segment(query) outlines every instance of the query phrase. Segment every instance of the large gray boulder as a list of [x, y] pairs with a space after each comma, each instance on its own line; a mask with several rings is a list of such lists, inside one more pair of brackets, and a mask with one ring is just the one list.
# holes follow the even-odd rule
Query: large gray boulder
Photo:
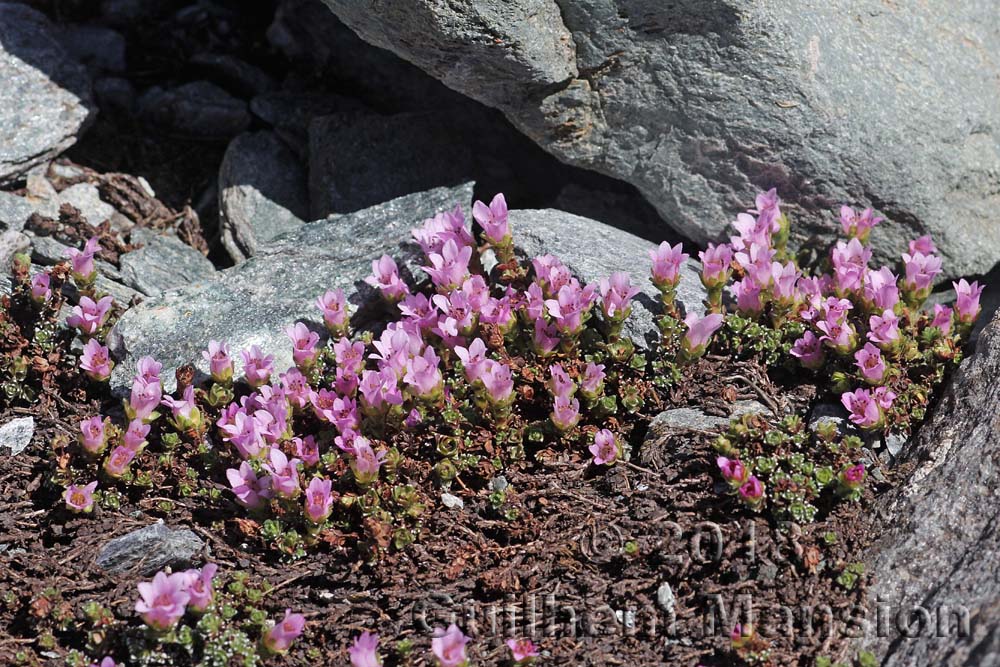
[[708, 0], [487, 0], [480, 2], [323, 0], [358, 35], [413, 62], [454, 89], [501, 110], [527, 135], [564, 161], [634, 183], [672, 227], [701, 243], [721, 237], [734, 214], [748, 206], [759, 189], [777, 187], [795, 221], [798, 241], [814, 233], [830, 240], [839, 226], [830, 209], [844, 202], [873, 206], [892, 220], [873, 234], [880, 255], [897, 257], [908, 239], [924, 233], [934, 234], [950, 275], [986, 272], [995, 263], [1000, 243], [1000, 227], [995, 218], [1000, 157], [1000, 98], [994, 54], [1000, 50], [1000, 6], [993, 0], [955, 0], [945, 13], [935, 3], [887, 3], [882, 0]]
[[93, 117], [94, 111], [89, 77], [84, 67], [74, 60], [60, 44], [51, 24], [43, 14], [25, 5], [17, 3], [0, 3], [0, 79], [3, 83], [3, 91], [0, 95], [0, 184], [16, 179], [32, 167], [47, 160], [68, 148]]
[[[410, 239], [410, 230], [440, 211], [452, 209], [457, 202], [467, 208], [472, 199], [472, 183], [454, 188], [442, 188], [403, 197], [362, 210], [309, 223], [260, 247], [253, 257], [233, 268], [218, 273], [215, 278], [148, 299], [126, 312], [108, 338], [118, 362], [111, 383], [117, 390], [130, 384], [137, 358], [149, 354], [163, 363], [166, 389], [173, 385], [173, 369], [190, 362], [206, 372], [201, 353], [211, 339], [229, 342], [234, 351], [256, 344], [275, 357], [275, 367], [282, 370], [291, 364], [291, 347], [283, 329], [299, 320], [321, 327], [315, 300], [328, 289], [341, 288], [358, 311], [352, 320], [357, 327], [372, 324], [383, 316], [374, 291], [362, 282], [371, 271], [371, 261], [388, 252], [400, 264], [402, 273], [421, 278], [422, 255]], [[525, 259], [543, 254], [556, 254], [583, 280], [591, 283], [615, 271], [628, 271], [643, 292], [637, 297], [625, 332], [641, 347], [655, 336], [656, 293], [647, 280], [652, 243], [592, 220], [554, 210], [517, 210], [510, 213], [517, 251]], [[698, 309], [704, 296], [693, 262], [687, 265], [678, 295], [689, 308]]]
[[[887, 610], [884, 632], [870, 634], [868, 640], [884, 659], [884, 667], [909, 667], [915, 665], [978, 667], [1000, 664], [1000, 580], [996, 568], [1000, 553], [1000, 442], [997, 437], [1000, 425], [1000, 318], [994, 318], [981, 334], [975, 354], [964, 361], [941, 400], [911, 446], [903, 450], [901, 468], [909, 473], [892, 493], [880, 499], [872, 533], [878, 536], [869, 553], [874, 582], [869, 592], [872, 605]], [[960, 619], [965, 621], [964, 636], [958, 636]], [[920, 628], [919, 620], [931, 622]]]

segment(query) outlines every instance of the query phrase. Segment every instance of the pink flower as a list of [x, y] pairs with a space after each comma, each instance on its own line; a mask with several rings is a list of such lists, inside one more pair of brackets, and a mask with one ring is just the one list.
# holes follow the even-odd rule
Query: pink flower
[[534, 643], [528, 638], [522, 639], [510, 639], [506, 641], [506, 645], [511, 651], [515, 665], [525, 665], [529, 664], [540, 655], [538, 650]]
[[866, 389], [858, 389], [853, 392], [845, 392], [841, 397], [841, 402], [850, 413], [850, 420], [862, 428], [869, 429], [882, 425], [882, 412], [877, 401], [873, 399], [871, 392]]
[[382, 255], [380, 259], [372, 261], [372, 275], [365, 278], [365, 282], [379, 290], [384, 298], [391, 303], [396, 303], [409, 293], [409, 288], [399, 275], [396, 263], [389, 255]]
[[554, 319], [555, 327], [560, 334], [572, 337], [579, 335], [582, 331], [584, 323], [589, 317], [589, 312], [596, 298], [594, 285], [589, 285], [581, 288], [575, 280], [570, 283], [562, 286], [558, 291], [555, 299], [549, 299], [544, 302], [548, 312]]
[[305, 492], [305, 503], [304, 512], [308, 520], [315, 524], [322, 524], [331, 514], [333, 503], [331, 480], [315, 477], [309, 483]]
[[615, 462], [618, 456], [618, 447], [613, 433], [607, 429], [601, 429], [594, 435], [594, 443], [590, 445], [589, 450], [593, 457], [593, 461], [594, 465], [609, 465]]
[[896, 276], [887, 267], [883, 267], [877, 271], [868, 271], [864, 280], [864, 296], [866, 301], [871, 304], [879, 311], [890, 310], [894, 308], [899, 300], [899, 293]]
[[242, 350], [240, 354], [244, 362], [244, 375], [247, 383], [252, 387], [256, 388], [268, 383], [274, 370], [273, 365], [274, 359], [273, 355], [264, 355], [263, 351], [256, 345], [251, 345], [248, 350]]
[[553, 424], [560, 431], [565, 432], [574, 428], [578, 423], [581, 416], [579, 410], [579, 401], [575, 398], [570, 398], [566, 396], [555, 396], [553, 411], [550, 416]]
[[50, 287], [50, 275], [46, 272], [41, 272], [32, 277], [30, 284], [30, 293], [33, 300], [39, 303], [46, 303], [50, 298], [52, 293]]
[[941, 259], [935, 255], [918, 252], [911, 253], [903, 253], [902, 257], [905, 265], [905, 275], [904, 284], [908, 290], [918, 295], [925, 295], [930, 290], [934, 279], [941, 271]]
[[123, 443], [125, 447], [140, 452], [146, 444], [151, 427], [140, 419], [134, 419], [129, 424], [124, 434]]
[[196, 404], [194, 390], [194, 386], [190, 385], [185, 388], [182, 398], [176, 399], [170, 396], [166, 396], [162, 399], [161, 403], [171, 409], [174, 424], [177, 429], [181, 431], [185, 431], [191, 429], [200, 429], [201, 425], [201, 413]]
[[892, 310], [885, 310], [881, 316], [876, 315], [872, 315], [869, 320], [869, 327], [868, 338], [883, 349], [887, 349], [893, 345], [900, 337], [900, 332], [898, 326], [898, 318]]
[[113, 299], [110, 295], [103, 297], [96, 302], [88, 296], [81, 296], [79, 304], [73, 307], [71, 313], [67, 318], [66, 322], [69, 327], [76, 328], [83, 336], [93, 336], [106, 323], [109, 312], [113, 304]]
[[937, 249], [930, 235], [925, 235], [909, 242], [909, 249], [911, 256], [919, 252], [924, 255], [931, 255], [937, 253]]
[[94, 263], [94, 258], [99, 248], [99, 241], [97, 237], [90, 237], [82, 249], [68, 248], [65, 253], [71, 262], [71, 272], [73, 277], [77, 282], [88, 283], [94, 279], [96, 271]]
[[102, 659], [100, 663], [91, 663], [89, 667], [118, 667], [117, 663], [114, 660], [111, 656], [107, 656]]
[[378, 653], [379, 635], [365, 631], [354, 639], [354, 644], [348, 650], [352, 667], [381, 667], [382, 661]]
[[615, 272], [608, 278], [600, 279], [599, 286], [603, 313], [608, 320], [615, 322], [625, 321], [631, 311], [630, 301], [640, 291], [637, 287], [633, 287], [630, 282], [631, 278], [629, 274], [624, 272]]
[[743, 485], [739, 487], [738, 492], [741, 498], [746, 502], [753, 507], [761, 503], [763, 499], [765, 490], [763, 485], [757, 477], [751, 475]]
[[951, 329], [952, 323], [952, 317], [953, 311], [951, 307], [939, 304], [935, 304], [934, 309], [934, 317], [931, 326], [939, 329], [942, 335], [948, 335]]
[[555, 326], [546, 324], [543, 318], [537, 318], [534, 323], [533, 346], [535, 353], [544, 358], [552, 354], [555, 349], [559, 344], [560, 340]]
[[789, 262], [784, 265], [777, 262], [772, 262], [772, 293], [777, 302], [788, 305], [795, 303], [797, 297], [796, 284], [800, 275], [798, 270], [793, 262]]
[[137, 362], [137, 372], [135, 378], [137, 380], [141, 380], [145, 382], [160, 382], [160, 373], [162, 370], [162, 364], [150, 356], [141, 357]]
[[873, 393], [873, 397], [876, 403], [884, 410], [889, 410], [892, 406], [893, 402], [897, 395], [892, 391], [886, 387], [877, 387]]
[[137, 451], [126, 446], [122, 445], [114, 448], [104, 463], [103, 468], [107, 475], [113, 478], [118, 478], [126, 472], [129, 466], [136, 455]]
[[762, 289], [767, 288], [772, 282], [772, 259], [777, 252], [765, 243], [754, 242], [735, 254], [735, 259], [744, 269], [748, 279]]
[[461, 286], [470, 273], [468, 267], [472, 253], [472, 246], [459, 247], [454, 240], [449, 240], [443, 246], [440, 253], [432, 253], [426, 256], [432, 266], [421, 267], [430, 277], [435, 286], [441, 291], [448, 292]]
[[148, 381], [138, 376], [134, 381], [131, 390], [129, 402], [127, 409], [128, 416], [133, 419], [148, 420], [162, 401], [162, 389], [159, 380]]
[[467, 379], [470, 383], [477, 381], [481, 376], [485, 369], [486, 355], [487, 350], [485, 344], [479, 337], [472, 341], [468, 348], [457, 346], [454, 348], [454, 352], [462, 362], [465, 375]]
[[473, 206], [473, 217], [482, 228], [486, 239], [492, 244], [499, 245], [510, 242], [511, 233], [508, 221], [508, 208], [503, 193], [498, 193], [491, 201], [488, 207], [482, 202], [477, 200]]
[[95, 480], [82, 487], [72, 484], [67, 487], [64, 494], [64, 498], [66, 506], [69, 510], [75, 513], [90, 513], [93, 509], [94, 502], [93, 493], [99, 483]]
[[350, 464], [356, 481], [362, 486], [368, 486], [377, 479], [380, 468], [387, 453], [383, 450], [376, 453], [367, 439], [359, 436], [353, 442], [354, 458]]
[[736, 304], [737, 310], [741, 313], [751, 315], [757, 315], [763, 311], [764, 304], [761, 298], [762, 287], [748, 275], [740, 281], [733, 284], [732, 289], [733, 293], [736, 298]]
[[689, 313], [684, 320], [687, 330], [682, 340], [682, 349], [693, 358], [703, 354], [713, 335], [723, 324], [724, 318], [722, 314], [712, 313], [700, 318], [696, 313]]
[[88, 377], [95, 381], [100, 382], [108, 380], [114, 365], [110, 358], [110, 353], [107, 347], [102, 345], [92, 338], [85, 344], [80, 361], [80, 366], [85, 372]]
[[432, 218], [426, 220], [421, 228], [412, 231], [412, 236], [419, 244], [424, 254], [439, 253], [447, 241], [452, 240], [459, 246], [474, 246], [474, 239], [470, 231], [466, 228], [464, 215], [459, 204], [452, 211], [439, 213]]
[[426, 295], [420, 293], [405, 296], [405, 298], [397, 305], [403, 316], [418, 326], [423, 333], [432, 328], [437, 322], [438, 316], [438, 311], [433, 305]]
[[398, 378], [393, 368], [387, 366], [380, 371], [365, 370], [362, 374], [359, 389], [362, 396], [362, 402], [369, 410], [380, 411], [392, 405], [402, 405], [403, 397], [398, 385]]
[[851, 237], [855, 237], [863, 242], [867, 239], [871, 229], [884, 219], [875, 215], [873, 209], [867, 208], [859, 214], [852, 208], [848, 206], [842, 206], [840, 212], [840, 220], [845, 234]]
[[604, 371], [605, 367], [603, 364], [597, 364], [590, 362], [585, 369], [583, 378], [580, 384], [581, 393], [588, 398], [592, 400], [596, 398], [603, 392], [604, 382], [606, 375]]
[[201, 613], [207, 610], [213, 599], [212, 581], [218, 569], [216, 563], [208, 563], [199, 569], [192, 569], [185, 572], [188, 578], [188, 584], [186, 590], [189, 596], [188, 608], [196, 612]]
[[821, 368], [825, 359], [825, 355], [822, 346], [822, 340], [810, 331], [806, 331], [801, 338], [797, 339], [790, 350], [790, 354], [798, 358], [804, 367], [814, 370]]
[[689, 257], [683, 250], [682, 244], [678, 244], [672, 247], [665, 240], [654, 250], [649, 250], [649, 255], [652, 261], [651, 280], [658, 289], [672, 288], [680, 281], [680, 269]]
[[299, 322], [292, 326], [285, 329], [285, 332], [292, 342], [293, 346], [293, 360], [296, 365], [301, 368], [307, 369], [311, 367], [318, 357], [319, 351], [317, 347], [319, 340], [318, 334], [309, 330], [304, 323]]
[[298, 466], [302, 461], [294, 458], [289, 460], [283, 452], [277, 447], [272, 447], [269, 454], [269, 463], [262, 466], [271, 475], [271, 486], [278, 496], [285, 498], [291, 498], [297, 495], [300, 490], [298, 474]]
[[324, 324], [331, 335], [343, 335], [347, 333], [349, 322], [348, 308], [343, 290], [337, 289], [328, 291], [316, 300], [316, 304], [323, 316]]
[[504, 364], [491, 360], [486, 360], [484, 368], [480, 378], [486, 390], [488, 399], [493, 406], [500, 407], [509, 405], [513, 399], [513, 389], [514, 385], [510, 368]]
[[80, 422], [80, 444], [87, 453], [93, 456], [101, 454], [104, 450], [107, 444], [106, 422], [99, 416], [94, 416]]
[[702, 263], [702, 270], [701, 279], [703, 284], [710, 289], [722, 286], [728, 281], [730, 274], [730, 266], [733, 258], [732, 247], [728, 244], [716, 245], [709, 243], [705, 251], [699, 252], [699, 257]]
[[404, 375], [403, 381], [413, 388], [417, 396], [429, 400], [435, 400], [443, 390], [443, 378], [439, 366], [440, 360], [433, 348], [428, 346], [421, 355], [412, 358]]
[[819, 338], [822, 342], [839, 354], [847, 354], [855, 349], [857, 336], [851, 324], [845, 320], [833, 319], [828, 315], [827, 319], [817, 322], [816, 326], [824, 335]]
[[268, 651], [279, 654], [287, 652], [293, 641], [302, 634], [305, 624], [305, 618], [300, 614], [292, 614], [290, 609], [286, 609], [284, 618], [272, 626], [264, 635], [262, 641]]
[[258, 479], [251, 465], [244, 460], [238, 469], [228, 469], [226, 474], [232, 490], [240, 504], [250, 509], [257, 509], [263, 501], [272, 497], [271, 482], [270, 477], [264, 476]]
[[307, 466], [317, 466], [320, 460], [320, 455], [318, 445], [313, 435], [308, 435], [303, 438], [296, 437], [291, 440], [295, 451], [295, 455]]
[[364, 368], [365, 363], [364, 359], [365, 347], [364, 342], [352, 342], [347, 337], [342, 338], [333, 345], [334, 353], [337, 365], [347, 373], [358, 375]]
[[440, 628], [435, 629], [432, 641], [432, 651], [438, 662], [439, 667], [466, 667], [468, 660], [466, 654], [466, 645], [470, 640], [453, 622], [446, 631]]
[[847, 468], [840, 473], [839, 478], [840, 483], [848, 489], [853, 490], [859, 488], [864, 482], [866, 471], [863, 463], [858, 464]]
[[957, 321], [966, 324], [972, 324], [978, 316], [981, 310], [980, 300], [984, 287], [975, 282], [970, 285], [964, 278], [952, 283], [957, 295], [957, 299], [955, 305], [955, 313]]
[[[543, 255], [533, 259], [532, 264], [536, 277], [536, 282], [544, 295], [551, 296], [556, 294], [561, 287], [568, 284], [573, 280], [572, 273], [559, 259], [551, 255]], [[532, 318], [538, 317], [539, 313], [528, 313]]]
[[573, 395], [576, 390], [576, 386], [560, 364], [554, 364], [549, 367], [550, 379], [548, 386], [550, 393], [555, 397], [562, 396], [567, 398]]
[[862, 348], [855, 353], [856, 365], [860, 370], [865, 381], [871, 384], [876, 384], [881, 381], [885, 373], [886, 365], [881, 356], [881, 352], [876, 346], [869, 342]]
[[208, 350], [202, 352], [203, 357], [209, 364], [210, 374], [213, 380], [218, 383], [225, 384], [229, 383], [232, 379], [234, 370], [229, 347], [227, 343], [213, 340], [208, 343]]
[[139, 582], [138, 587], [140, 597], [135, 606], [136, 612], [140, 614], [147, 625], [156, 630], [164, 631], [174, 626], [185, 613], [185, 609], [190, 597], [187, 591], [188, 578], [186, 574], [182, 572], [175, 573], [168, 575], [161, 571], [156, 574], [151, 582]]
[[716, 462], [724, 479], [734, 488], [740, 488], [748, 481], [749, 472], [738, 459], [730, 459], [723, 456], [718, 456]]
[[516, 319], [513, 311], [511, 298], [506, 296], [500, 299], [488, 298], [483, 306], [480, 319], [483, 323], [496, 325], [502, 334], [507, 334], [513, 327], [516, 322]]
[[848, 243], [841, 241], [833, 248], [831, 256], [833, 267], [834, 284], [838, 294], [861, 289], [863, 280], [871, 254], [871, 250], [863, 246], [857, 238], [852, 238]]

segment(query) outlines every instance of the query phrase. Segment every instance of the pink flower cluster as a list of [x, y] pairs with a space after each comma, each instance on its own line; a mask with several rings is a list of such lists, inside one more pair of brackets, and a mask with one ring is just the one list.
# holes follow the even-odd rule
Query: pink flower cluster
[[212, 581], [217, 571], [217, 565], [210, 563], [201, 568], [169, 574], [162, 571], [157, 573], [151, 581], [138, 583], [139, 598], [135, 605], [135, 610], [149, 627], [159, 631], [165, 631], [175, 626], [188, 610], [199, 614], [205, 612], [211, 604], [213, 599]]

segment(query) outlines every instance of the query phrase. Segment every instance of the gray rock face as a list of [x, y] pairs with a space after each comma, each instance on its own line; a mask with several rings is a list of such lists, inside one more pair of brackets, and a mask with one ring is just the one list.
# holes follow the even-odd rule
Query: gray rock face
[[30, 240], [25, 234], [11, 229], [0, 233], [0, 270], [7, 274], [13, 258], [15, 254], [24, 252], [30, 249]]
[[416, 270], [419, 249], [400, 243], [408, 239], [410, 229], [432, 216], [459, 203], [467, 207], [472, 201], [472, 184], [454, 188], [444, 188], [407, 196], [358, 212], [307, 224], [259, 249], [257, 254], [242, 264], [219, 273], [215, 279], [176, 290], [148, 300], [125, 313], [108, 338], [114, 353], [119, 360], [112, 378], [113, 389], [128, 386], [135, 373], [135, 360], [149, 354], [164, 364], [163, 376], [166, 391], [173, 388], [173, 370], [188, 362], [207, 372], [201, 353], [212, 339], [229, 342], [236, 356], [237, 373], [241, 373], [241, 362], [235, 352], [254, 344], [275, 357], [275, 367], [283, 370], [292, 364], [291, 347], [283, 329], [299, 320], [321, 322], [314, 301], [328, 289], [343, 288], [351, 303], [362, 308], [354, 322], [364, 322], [375, 293], [361, 281], [371, 270], [371, 261], [388, 252], [403, 266]]
[[126, 42], [124, 37], [116, 31], [102, 26], [94, 25], [66, 24], [59, 26], [58, 32], [60, 43], [68, 50], [70, 54], [94, 72], [122, 72], [126, 66]]
[[404, 114], [381, 116], [364, 113], [342, 113], [316, 118], [311, 122], [309, 132], [309, 185], [312, 216], [316, 218], [335, 213], [352, 212], [392, 198], [441, 186], [453, 186], [464, 181], [472, 170], [471, 148], [455, 138], [454, 129], [447, 119], [431, 113]]
[[203, 81], [197, 81], [169, 89], [154, 87], [146, 91], [137, 102], [140, 116], [153, 123], [191, 136], [216, 138], [234, 136], [246, 130], [250, 123], [250, 116], [246, 103], [213, 84]]
[[198, 251], [174, 237], [147, 233], [141, 236], [142, 248], [123, 254], [120, 258], [120, 274], [125, 284], [148, 296], [155, 296], [164, 291], [190, 283], [210, 279], [216, 272], [212, 263]]
[[235, 138], [228, 147], [219, 172], [219, 206], [223, 245], [234, 261], [239, 262], [255, 254], [259, 246], [284, 233], [300, 227], [310, 212], [305, 170], [295, 154], [272, 132], [262, 131], [243, 134]]
[[411, 2], [387, 3], [374, 0], [323, 0], [348, 25], [368, 41], [413, 62], [454, 89], [502, 110], [523, 132], [562, 160], [634, 183], [670, 225], [700, 243], [720, 237], [735, 213], [749, 205], [756, 190], [776, 186], [797, 226], [798, 241], [814, 234], [830, 240], [839, 226], [830, 209], [843, 202], [873, 206], [891, 219], [872, 235], [878, 253], [896, 258], [909, 238], [932, 232], [951, 275], [986, 272], [996, 261], [1000, 230], [995, 218], [1000, 180], [1000, 97], [996, 90], [997, 66], [989, 57], [1000, 49], [1000, 13], [994, 0], [958, 0], [944, 14], [932, 3], [886, 3], [881, 0], [779, 0], [751, 3], [734, 0], [656, 2], [649, 0], [490, 0], [474, 3]]
[[188, 563], [203, 546], [205, 542], [192, 531], [186, 528], [172, 529], [161, 521], [112, 539], [104, 546], [95, 561], [98, 566], [112, 574], [121, 574], [134, 572], [141, 576], [148, 576], [168, 566], [180, 566]]
[[33, 417], [29, 416], [13, 419], [0, 427], [0, 448], [4, 448], [8, 449], [10, 455], [18, 455], [27, 448], [34, 433], [35, 423]]
[[[659, 294], [649, 280], [651, 264], [648, 253], [655, 245], [638, 237], [586, 218], [555, 210], [513, 210], [509, 218], [517, 249], [526, 260], [544, 254], [554, 254], [584, 282], [595, 282], [615, 271], [627, 271], [631, 276], [632, 284], [643, 290], [633, 300], [632, 313], [622, 330], [640, 347], [645, 348], [650, 341], [658, 339], [658, 331], [655, 320], [660, 311]], [[677, 298], [689, 311], [704, 313], [702, 302], [707, 296], [694, 261], [689, 260], [683, 268], [681, 280], [677, 290]]]
[[0, 192], [0, 225], [5, 229], [19, 231], [23, 229], [24, 225], [27, 220], [35, 210], [31, 202], [25, 198], [5, 192]]
[[31, 168], [63, 151], [74, 143], [77, 136], [92, 118], [92, 104], [90, 82], [85, 69], [64, 50], [44, 15], [22, 4], [0, 2], [0, 80], [5, 88], [0, 98], [0, 183], [11, 181]]
[[[887, 667], [908, 667], [912, 665], [940, 665], [970, 667], [1000, 664], [1000, 584], [995, 567], [1000, 555], [1000, 468], [995, 464], [1000, 454], [1000, 418], [1000, 318], [995, 318], [982, 333], [974, 355], [964, 361], [928, 422], [902, 454], [901, 463], [912, 465], [912, 472], [894, 491], [879, 499], [872, 533], [879, 536], [868, 554], [875, 583], [869, 590], [870, 599], [890, 610], [883, 637], [867, 637]], [[927, 610], [932, 624], [917, 636], [906, 638], [897, 627], [896, 614], [916, 608]], [[956, 620], [966, 611], [968, 615], [966, 636], [956, 636]], [[941, 619], [948, 624], [943, 631], [935, 629]], [[904, 615], [902, 628], [907, 629], [909, 623]]]
[[247, 95], [259, 94], [272, 89], [276, 86], [274, 79], [264, 71], [257, 67], [230, 55], [224, 54], [201, 53], [193, 55], [189, 63], [203, 69], [209, 73], [211, 77], [222, 85], [232, 89], [238, 94]]

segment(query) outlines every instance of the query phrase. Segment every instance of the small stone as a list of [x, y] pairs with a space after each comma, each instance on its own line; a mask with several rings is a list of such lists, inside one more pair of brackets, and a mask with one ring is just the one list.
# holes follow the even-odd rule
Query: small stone
[[22, 230], [27, 219], [31, 216], [35, 209], [31, 202], [25, 198], [5, 192], [0, 192], [0, 227], [18, 231]]
[[764, 560], [758, 570], [756, 577], [757, 580], [764, 583], [773, 583], [778, 574], [778, 566], [773, 562]]
[[14, 255], [28, 251], [30, 248], [30, 239], [23, 233], [11, 229], [0, 233], [0, 269], [7, 273]]
[[664, 612], [671, 614], [674, 612], [675, 604], [675, 596], [669, 583], [667, 582], [663, 582], [656, 591], [657, 603]]
[[300, 227], [309, 213], [309, 202], [305, 169], [295, 154], [272, 132], [263, 131], [243, 134], [233, 139], [226, 151], [219, 174], [219, 211], [223, 244], [232, 259], [238, 263], [255, 254], [259, 246], [269, 242], [280, 235]]
[[99, 191], [96, 186], [88, 183], [79, 183], [62, 191], [59, 195], [60, 203], [69, 204], [79, 210], [82, 216], [91, 226], [96, 227], [113, 216], [116, 212], [115, 208], [101, 199]]
[[141, 576], [149, 576], [169, 565], [175, 567], [187, 564], [205, 543], [192, 530], [184, 528], [172, 529], [160, 521], [150, 525], [113, 539], [104, 546], [96, 559], [96, 564], [110, 574], [122, 574], [134, 571]]
[[0, 427], [0, 448], [5, 448], [9, 449], [11, 455], [18, 455], [27, 448], [34, 434], [35, 423], [33, 417], [29, 416], [13, 419]]
[[273, 89], [277, 86], [275, 80], [263, 70], [229, 54], [200, 53], [195, 55], [189, 60], [190, 64], [206, 71], [208, 77], [238, 94], [249, 96], [259, 94]]
[[492, 479], [490, 483], [491, 489], [495, 492], [503, 492], [509, 487], [509, 483], [506, 477], [502, 475], [498, 475]]
[[122, 77], [102, 77], [94, 82], [94, 92], [102, 111], [109, 111], [117, 113], [127, 113], [133, 109], [136, 99], [135, 89], [129, 80]]
[[836, 426], [837, 432], [841, 437], [853, 435], [860, 435], [860, 430], [850, 421], [848, 412], [842, 405], [834, 403], [819, 403], [812, 408], [809, 418], [809, 429], [814, 433], [823, 424], [832, 423]]
[[252, 120], [245, 102], [231, 95], [220, 87], [205, 81], [198, 81], [185, 84], [176, 88], [166, 89], [157, 86], [146, 91], [138, 100], [138, 113], [144, 119], [157, 125], [175, 130], [189, 136], [209, 138], [232, 137], [246, 130]]
[[448, 509], [464, 509], [464, 502], [461, 498], [446, 492], [442, 492], [441, 497], [442, 502]]
[[908, 442], [908, 438], [900, 434], [893, 432], [884, 438], [884, 443], [887, 450], [893, 458], [897, 457], [906, 445]]
[[93, 72], [123, 72], [126, 66], [126, 40], [120, 33], [112, 29], [97, 25], [68, 24], [59, 24], [58, 31], [60, 43], [69, 53]]
[[173, 236], [152, 234], [132, 234], [133, 242], [138, 237], [144, 247], [121, 255], [119, 260], [122, 279], [125, 284], [148, 296], [158, 295], [164, 291], [194, 282], [211, 278], [215, 273], [214, 265], [198, 251]]

